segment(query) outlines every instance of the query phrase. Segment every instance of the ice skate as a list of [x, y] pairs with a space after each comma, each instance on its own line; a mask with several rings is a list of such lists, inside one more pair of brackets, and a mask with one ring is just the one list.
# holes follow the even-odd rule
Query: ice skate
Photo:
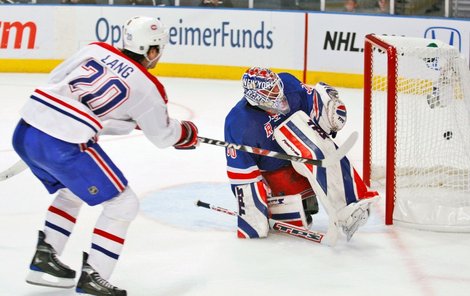
[[305, 214], [308, 227], [310, 227], [313, 223], [313, 217], [311, 217], [319, 212], [319, 207], [317, 198], [315, 194], [312, 195], [302, 200], [303, 206], [305, 210]]
[[103, 296], [107, 295], [112, 296], [126, 296], [127, 292], [112, 285], [100, 276], [98, 272], [96, 272], [92, 266], [87, 263], [88, 254], [84, 252], [83, 255], [83, 264], [81, 276], [77, 284], [76, 291], [78, 294], [91, 295]]
[[39, 231], [39, 235], [38, 239], [37, 248], [31, 263], [29, 273], [26, 278], [26, 282], [30, 284], [53, 287], [64, 288], [71, 288], [75, 286], [75, 278], [76, 272], [63, 263], [58, 259], [57, 254], [53, 247], [44, 241], [46, 237], [44, 231]]

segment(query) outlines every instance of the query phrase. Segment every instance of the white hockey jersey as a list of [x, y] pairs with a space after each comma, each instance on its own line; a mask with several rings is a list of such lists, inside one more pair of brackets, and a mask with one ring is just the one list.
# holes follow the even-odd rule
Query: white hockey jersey
[[180, 123], [176, 120], [169, 117], [167, 110], [167, 97], [163, 85], [142, 66], [130, 59], [115, 48], [105, 43], [98, 42], [87, 45], [52, 71], [46, 85], [37, 88], [21, 111], [22, 118], [29, 124], [54, 137], [70, 143], [85, 143], [95, 136], [103, 134], [127, 134], [138, 125], [150, 141], [159, 147], [164, 148], [175, 144], [180, 138], [182, 132]]

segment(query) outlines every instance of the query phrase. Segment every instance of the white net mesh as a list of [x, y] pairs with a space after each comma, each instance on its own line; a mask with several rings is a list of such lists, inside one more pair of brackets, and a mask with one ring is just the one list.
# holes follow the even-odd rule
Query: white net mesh
[[[397, 49], [397, 71], [395, 137], [396, 153], [394, 157], [395, 167], [395, 210], [393, 214], [394, 223], [400, 222], [422, 228], [449, 231], [470, 231], [470, 107], [470, 76], [467, 63], [454, 48], [439, 41], [419, 38], [380, 36], [379, 38]], [[386, 161], [386, 128], [387, 116], [393, 110], [387, 110], [387, 55], [376, 47], [373, 51], [372, 73], [371, 156], [371, 176], [373, 180], [383, 179], [385, 175]]]

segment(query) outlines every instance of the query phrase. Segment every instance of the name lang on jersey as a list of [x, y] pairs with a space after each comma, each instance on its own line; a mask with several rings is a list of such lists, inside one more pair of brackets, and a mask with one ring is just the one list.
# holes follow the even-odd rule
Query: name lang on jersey
[[118, 73], [122, 78], [126, 78], [131, 74], [134, 72], [134, 68], [128, 64], [127, 64], [120, 60], [111, 58], [111, 55], [109, 55], [99, 61], [103, 62], [106, 66], [107, 66]]

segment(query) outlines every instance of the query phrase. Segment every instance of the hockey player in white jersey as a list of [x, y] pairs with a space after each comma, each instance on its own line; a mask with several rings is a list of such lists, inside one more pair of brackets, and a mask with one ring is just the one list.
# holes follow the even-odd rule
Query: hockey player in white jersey
[[[317, 197], [330, 217], [329, 230], [327, 234], [328, 239], [333, 245], [337, 238], [337, 229], [342, 229], [349, 240], [359, 227], [367, 221], [369, 213], [369, 205], [378, 198], [378, 193], [368, 189], [346, 157], [337, 164], [327, 168], [313, 166], [308, 164], [286, 161], [229, 149], [226, 154], [227, 164], [227, 173], [231, 183], [232, 190], [238, 201], [238, 238], [250, 238], [267, 237], [269, 228], [268, 217], [298, 226], [308, 227], [310, 215], [318, 213]], [[340, 99], [337, 90], [324, 83], [319, 83], [313, 88], [302, 83], [290, 73], [275, 73], [266, 68], [252, 67], [245, 72], [242, 78], [244, 96], [232, 109], [225, 119], [225, 141], [285, 153], [312, 159], [323, 159], [327, 155], [336, 151], [336, 146], [332, 139], [345, 125], [347, 117], [346, 107]]]
[[[27, 282], [32, 284], [66, 288], [76, 287], [76, 292], [92, 295], [126, 295], [126, 291], [111, 285], [108, 281], [120, 256], [129, 225], [138, 213], [139, 201], [123, 174], [97, 143], [98, 136], [109, 134], [120, 135], [129, 133], [136, 128], [140, 129], [152, 143], [161, 148], [173, 146], [178, 149], [193, 149], [197, 144], [197, 128], [192, 122], [175, 120], [167, 114], [167, 96], [163, 85], [147, 71], [156, 66], [168, 41], [168, 35], [160, 21], [149, 17], [133, 17], [124, 24], [122, 50], [100, 42], [87, 45], [52, 71], [46, 84], [36, 88], [21, 111], [21, 119], [16, 128], [13, 137], [14, 149], [51, 194], [57, 193], [46, 214], [44, 229], [40, 231], [36, 251], [30, 266]], [[83, 265], [77, 284], [74, 270], [61, 262], [59, 258], [74, 227], [80, 209], [84, 203], [91, 206], [102, 205], [102, 212], [91, 235], [91, 249], [83, 254]]]

